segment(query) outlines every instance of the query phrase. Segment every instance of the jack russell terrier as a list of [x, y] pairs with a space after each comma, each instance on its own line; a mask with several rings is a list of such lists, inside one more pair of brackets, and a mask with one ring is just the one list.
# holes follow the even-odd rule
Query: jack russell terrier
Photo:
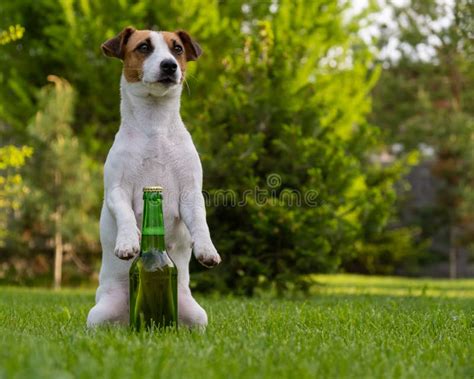
[[207, 224], [204, 200], [202, 193], [202, 169], [200, 160], [191, 137], [180, 116], [180, 98], [187, 62], [195, 60], [202, 54], [200, 46], [184, 31], [170, 32], [158, 32], [127, 27], [115, 37], [105, 42], [101, 47], [105, 55], [121, 59], [124, 63], [121, 79], [121, 124], [104, 166], [104, 180], [105, 196], [100, 219], [100, 237], [103, 253], [95, 306], [90, 310], [87, 320], [88, 327], [106, 323], [129, 323], [129, 270], [132, 260], [140, 250], [140, 229], [143, 205], [142, 190], [144, 186], [159, 185], [163, 187], [165, 235], [167, 251], [178, 268], [178, 315], [180, 324], [189, 326], [206, 327], [208, 315], [192, 296], [189, 286], [189, 265], [192, 249], [197, 260], [206, 267], [213, 267], [219, 264], [221, 259], [212, 242]]

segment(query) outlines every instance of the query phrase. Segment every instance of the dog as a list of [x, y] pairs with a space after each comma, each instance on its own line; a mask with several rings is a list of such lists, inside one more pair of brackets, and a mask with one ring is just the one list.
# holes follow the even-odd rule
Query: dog
[[197, 60], [202, 53], [199, 45], [186, 31], [160, 32], [148, 30], [138, 30], [128, 26], [116, 36], [102, 44], [102, 51], [107, 56], [123, 60], [123, 69], [121, 77], [121, 124], [106, 160], [104, 168], [104, 199], [100, 220], [100, 238], [102, 249], [102, 261], [95, 305], [88, 314], [87, 325], [91, 327], [107, 323], [127, 324], [129, 319], [129, 270], [132, 260], [140, 251], [140, 228], [143, 208], [142, 191], [144, 186], [157, 185], [163, 186], [163, 206], [166, 249], [178, 269], [178, 323], [191, 327], [205, 327], [208, 321], [206, 311], [194, 300], [189, 287], [189, 262], [193, 251], [196, 258], [201, 264], [209, 268], [219, 265], [221, 259], [211, 239], [206, 219], [205, 205], [202, 193], [202, 169], [200, 160], [190, 134], [185, 127], [180, 115], [180, 98], [187, 62]]

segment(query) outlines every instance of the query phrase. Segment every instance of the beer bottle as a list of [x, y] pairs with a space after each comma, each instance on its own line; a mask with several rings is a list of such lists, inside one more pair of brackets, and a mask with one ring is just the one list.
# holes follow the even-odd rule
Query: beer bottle
[[144, 187], [143, 192], [143, 198], [144, 202], [140, 253], [132, 263], [129, 274], [130, 282], [130, 326], [137, 330], [154, 327], [160, 328], [165, 327], [177, 327], [177, 268], [168, 255], [165, 248], [162, 201], [162, 187]]

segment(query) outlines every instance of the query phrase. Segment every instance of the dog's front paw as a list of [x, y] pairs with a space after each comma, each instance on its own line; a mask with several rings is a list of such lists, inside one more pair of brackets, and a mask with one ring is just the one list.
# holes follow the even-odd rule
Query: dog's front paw
[[211, 241], [209, 244], [204, 244], [194, 243], [194, 254], [197, 260], [204, 266], [208, 268], [212, 268], [216, 266], [221, 262], [221, 258]]
[[119, 258], [125, 260], [129, 260], [136, 256], [139, 253], [140, 247], [138, 238], [128, 237], [130, 238], [117, 238], [114, 254]]

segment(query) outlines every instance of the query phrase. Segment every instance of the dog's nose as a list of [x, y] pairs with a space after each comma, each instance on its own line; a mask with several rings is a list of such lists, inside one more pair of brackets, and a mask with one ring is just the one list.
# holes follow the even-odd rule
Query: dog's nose
[[160, 65], [161, 70], [166, 74], [170, 75], [174, 73], [177, 69], [177, 65], [173, 60], [169, 59], [166, 59], [162, 61]]

